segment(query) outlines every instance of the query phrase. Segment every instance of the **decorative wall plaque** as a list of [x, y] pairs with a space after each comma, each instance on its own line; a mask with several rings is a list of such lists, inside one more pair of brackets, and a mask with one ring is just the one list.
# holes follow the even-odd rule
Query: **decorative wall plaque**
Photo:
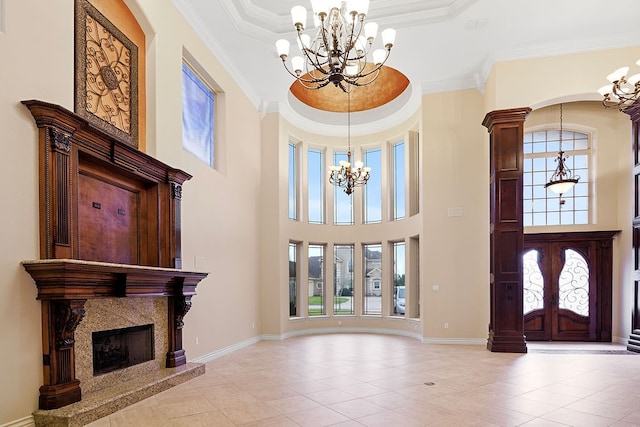
[[75, 112], [100, 129], [138, 148], [138, 57], [137, 46], [132, 42], [87, 0], [75, 0]]

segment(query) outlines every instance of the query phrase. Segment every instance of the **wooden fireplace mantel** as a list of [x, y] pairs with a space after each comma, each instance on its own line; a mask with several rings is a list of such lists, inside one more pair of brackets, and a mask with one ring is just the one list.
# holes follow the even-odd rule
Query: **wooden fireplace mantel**
[[181, 244], [181, 210], [182, 186], [192, 175], [171, 167], [94, 126], [82, 117], [58, 105], [36, 100], [21, 102], [30, 110], [38, 129], [40, 215], [40, 260], [24, 261], [23, 266], [35, 281], [41, 306], [44, 384], [40, 388], [39, 409], [56, 409], [81, 400], [80, 382], [75, 376], [75, 331], [85, 315], [84, 305], [87, 299], [111, 297], [168, 297], [168, 339], [167, 368], [185, 365], [186, 358], [182, 343], [183, 318], [189, 310], [197, 285], [208, 273], [182, 271]]
[[85, 299], [107, 297], [114, 297], [193, 296], [198, 283], [207, 276], [207, 273], [186, 271], [179, 269], [108, 263], [69, 259], [50, 259], [44, 260], [22, 261], [23, 266], [35, 281], [38, 291], [37, 300]]

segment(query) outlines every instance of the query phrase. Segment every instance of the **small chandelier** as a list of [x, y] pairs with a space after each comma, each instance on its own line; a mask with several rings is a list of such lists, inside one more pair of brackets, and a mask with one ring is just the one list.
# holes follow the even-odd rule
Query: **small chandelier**
[[317, 30], [313, 40], [309, 35], [304, 33], [307, 17], [307, 10], [302, 6], [294, 6], [291, 10], [292, 20], [297, 32], [297, 43], [302, 55], [293, 57], [291, 61], [291, 69], [287, 64], [286, 60], [289, 54], [290, 42], [284, 39], [276, 41], [276, 48], [286, 70], [307, 89], [319, 89], [331, 83], [345, 92], [350, 91], [353, 86], [364, 86], [373, 82], [377, 77], [381, 68], [388, 58], [395, 39], [395, 29], [386, 29], [381, 33], [384, 47], [373, 51], [371, 64], [366, 60], [376, 37], [378, 26], [375, 22], [364, 23], [369, 8], [369, 0], [311, 0], [315, 25]]
[[365, 185], [370, 177], [370, 167], [364, 167], [363, 161], [357, 161], [352, 167], [351, 160], [352, 155], [350, 142], [351, 137], [350, 128], [351, 124], [350, 99], [350, 93], [347, 93], [348, 101], [348, 140], [347, 161], [341, 160], [338, 165], [332, 165], [329, 169], [329, 182], [337, 187], [343, 188], [345, 193], [350, 196], [353, 193], [354, 187]]
[[[607, 76], [607, 79], [611, 84], [602, 87], [597, 91], [604, 97], [603, 105], [608, 108], [616, 108], [622, 111], [634, 104], [640, 97], [640, 73], [626, 77], [630, 67], [622, 67]], [[635, 63], [640, 66], [640, 59]]]
[[545, 184], [545, 188], [548, 188], [560, 196], [560, 205], [563, 205], [565, 201], [562, 199], [562, 195], [571, 189], [579, 181], [580, 177], [575, 175], [565, 163], [568, 157], [564, 155], [562, 148], [563, 120], [563, 105], [560, 103], [560, 124], [559, 147], [558, 157], [556, 158], [557, 166], [548, 183]]

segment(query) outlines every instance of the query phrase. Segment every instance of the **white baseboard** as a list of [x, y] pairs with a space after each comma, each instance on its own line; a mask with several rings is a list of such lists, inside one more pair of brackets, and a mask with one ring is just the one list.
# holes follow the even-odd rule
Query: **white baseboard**
[[0, 425], [0, 427], [35, 427], [35, 421], [33, 416], [29, 416], [4, 424]]
[[488, 340], [484, 338], [430, 338], [426, 337], [422, 339], [422, 343], [427, 344], [452, 345], [481, 345], [486, 346]]
[[236, 351], [254, 344], [260, 341], [262, 339], [258, 336], [235, 344], [205, 355], [189, 360], [190, 362], [201, 363], [205, 363], [213, 360]]
[[613, 336], [612, 338], [612, 342], [615, 343], [619, 344], [628, 345], [628, 338], [626, 337], [621, 337]]

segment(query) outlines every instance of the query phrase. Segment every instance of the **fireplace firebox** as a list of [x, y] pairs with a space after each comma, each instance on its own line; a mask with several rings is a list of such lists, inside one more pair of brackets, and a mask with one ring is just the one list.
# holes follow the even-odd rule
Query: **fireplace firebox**
[[154, 345], [153, 324], [95, 332], [92, 333], [93, 362], [93, 372], [94, 376], [100, 375], [139, 364], [154, 359]]

